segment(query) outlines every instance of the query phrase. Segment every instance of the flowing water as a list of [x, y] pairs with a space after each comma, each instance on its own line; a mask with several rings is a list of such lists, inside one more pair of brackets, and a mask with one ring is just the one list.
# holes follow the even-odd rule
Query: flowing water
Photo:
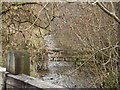
[[[46, 35], [44, 39], [46, 43], [48, 49], [50, 49], [48, 56], [49, 56], [49, 64], [48, 66], [49, 70], [47, 71], [38, 71], [40, 72], [36, 73], [37, 77], [45, 81], [50, 82], [54, 84], [69, 88], [85, 88], [92, 87], [90, 83], [88, 78], [90, 77], [86, 74], [87, 73], [81, 72], [79, 70], [75, 72], [71, 75], [67, 75], [76, 68], [75, 63], [71, 61], [72, 62], [64, 61], [65, 60], [61, 59], [61, 57], [59, 58], [57, 54], [56, 53], [56, 52], [58, 53], [63, 52], [62, 55], [65, 56], [66, 56], [64, 52], [65, 51], [60, 48], [60, 44], [55, 41], [53, 37], [51, 36], [53, 35]], [[56, 49], [57, 51], [55, 51]]]

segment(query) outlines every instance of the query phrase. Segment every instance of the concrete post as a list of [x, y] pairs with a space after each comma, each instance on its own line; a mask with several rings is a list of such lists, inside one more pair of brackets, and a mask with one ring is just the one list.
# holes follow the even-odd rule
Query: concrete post
[[6, 72], [6, 68], [0, 67], [0, 90], [4, 90], [5, 88], [5, 84]]
[[6, 71], [16, 75], [19, 74], [23, 74], [30, 75], [30, 62], [29, 53], [28, 55], [27, 51], [22, 50], [20, 51], [14, 51], [8, 52], [6, 62]]

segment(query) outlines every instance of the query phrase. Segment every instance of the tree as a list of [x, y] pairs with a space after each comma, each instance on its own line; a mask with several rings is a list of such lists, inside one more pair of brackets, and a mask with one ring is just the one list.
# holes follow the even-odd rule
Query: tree
[[[88, 65], [93, 67], [93, 64], [96, 68], [97, 66], [96, 71], [92, 70], [91, 70], [98, 78], [99, 73], [101, 76], [97, 79], [103, 81], [104, 81], [104, 76], [112, 69], [106, 66], [111, 63], [112, 60], [116, 60], [111, 53], [112, 53], [112, 49], [110, 49], [114, 47], [114, 42], [116, 43], [116, 37], [115, 40], [111, 38], [111, 32], [113, 35], [115, 30], [114, 30], [116, 23], [117, 22], [113, 23], [114, 22], [113, 17], [119, 24], [119, 19], [115, 13], [113, 3], [111, 3], [113, 10], [111, 13], [104, 5], [104, 3], [101, 3], [97, 2], [96, 4], [102, 9], [100, 9], [96, 6], [90, 5], [92, 4], [82, 3], [84, 4], [78, 3], [56, 3], [58, 4], [49, 3], [43, 10], [43, 11], [38, 19], [39, 14], [38, 12], [41, 8], [45, 6], [45, 3], [4, 3], [3, 6], [3, 10], [1, 14], [3, 14], [3, 25], [6, 27], [3, 34], [3, 42], [4, 46], [3, 51], [16, 49], [16, 47], [20, 49], [22, 48], [24, 47], [28, 49], [31, 54], [31, 60], [39, 65], [39, 61], [40, 55], [44, 53], [44, 50], [40, 53], [42, 45], [39, 43], [44, 36], [41, 35], [42, 31], [46, 30], [47, 31], [55, 31], [56, 37], [58, 34], [59, 40], [59, 42], [64, 46], [71, 50], [77, 47], [78, 50], [81, 50], [79, 55], [86, 56], [87, 60], [82, 62], [81, 66], [74, 70], [73, 72], [77, 71], [82, 66], [87, 66], [86, 63], [88, 63], [89, 64]], [[16, 41], [20, 42], [20, 40], [16, 40], [19, 36], [20, 37], [19, 39], [23, 38], [19, 46]], [[90, 59], [91, 60], [95, 63], [89, 63]], [[40, 68], [43, 69], [44, 65], [42, 64]], [[30, 29], [26, 30], [27, 26], [28, 28], [30, 25]], [[102, 10], [107, 13], [107, 14], [103, 13]], [[87, 4], [88, 8], [85, 8]], [[119, 47], [117, 46], [119, 45], [115, 46], [115, 47]], [[70, 47], [75, 46], [72, 48]], [[108, 41], [111, 40], [110, 42]], [[112, 45], [111, 43], [112, 40]], [[21, 48], [20, 47], [22, 44]], [[90, 72], [90, 67], [89, 70]]]
[[[118, 79], [119, 89], [120, 87], [120, 2], [116, 3], [116, 7], [114, 7], [113, 2], [111, 2], [112, 10], [112, 12], [110, 11], [104, 6], [99, 2], [96, 2], [97, 5], [106, 13], [110, 16], [114, 18], [116, 21], [117, 23], [118, 21], [118, 27], [117, 34], [118, 44], [118, 48], [117, 46], [118, 50], [118, 56], [119, 54], [118, 59], [117, 65], [118, 69]], [[115, 11], [115, 9], [116, 9], [116, 10]]]
[[[43, 4], [45, 3], [31, 2], [30, 2], [10, 3], [12, 2], [8, 3], [3, 2], [2, 7], [2, 11], [1, 9], [0, 15], [3, 15], [2, 21], [3, 25], [2, 35], [3, 41], [3, 54], [6, 54], [7, 52], [7, 50], [14, 50], [25, 49], [29, 51], [30, 53], [31, 62], [34, 62], [35, 66], [36, 65], [35, 67], [41, 66], [42, 69], [47, 69], [46, 63], [48, 63], [49, 62], [45, 62], [45, 64], [41, 58], [42, 57], [43, 57], [42, 54], [45, 54], [45, 50], [43, 51], [44, 53], [41, 53], [43, 49], [40, 48], [43, 47], [45, 48], [45, 43], [43, 39], [44, 34], [46, 34], [50, 31], [49, 30], [45, 30], [49, 27], [50, 23], [54, 18], [54, 17], [48, 18], [49, 16], [48, 12], [46, 8], [46, 5], [47, 7], [48, 3]], [[35, 7], [33, 6], [36, 5], [37, 9], [36, 8], [37, 12], [34, 11]], [[3, 57], [3, 61], [5, 58], [6, 57]], [[41, 59], [41, 63], [39, 60]], [[45, 59], [47, 59], [48, 58], [43, 58]], [[33, 30], [36, 29], [38, 30]], [[40, 16], [41, 14], [41, 18]], [[47, 33], [44, 33], [45, 32]], [[5, 47], [7, 48], [4, 48]]]
[[[117, 34], [118, 42], [118, 56], [119, 54], [118, 61], [118, 76], [119, 86], [120, 84], [120, 22], [118, 25], [118, 36]], [[120, 2], [116, 4], [118, 5], [116, 6], [117, 8], [118, 17], [120, 18], [120, 7], [119, 9], [120, 5]], [[120, 89], [120, 86], [119, 87]]]

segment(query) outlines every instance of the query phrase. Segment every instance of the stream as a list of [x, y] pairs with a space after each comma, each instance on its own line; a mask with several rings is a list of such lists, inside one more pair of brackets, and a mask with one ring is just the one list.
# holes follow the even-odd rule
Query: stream
[[[45, 81], [58, 85], [68, 88], [90, 88], [92, 87], [89, 81], [89, 76], [85, 73], [78, 70], [71, 75], [67, 75], [71, 72], [76, 68], [75, 63], [71, 61], [72, 62], [65, 61], [58, 57], [58, 56], [54, 50], [53, 49], [57, 50], [61, 50], [60, 46], [54, 39], [52, 36], [53, 35], [46, 35], [44, 39], [46, 43], [48, 49], [52, 49], [54, 51], [50, 51], [49, 55], [48, 53], [49, 60], [49, 64], [48, 66], [49, 70], [47, 71], [39, 71], [39, 72], [35, 74], [34, 72], [30, 72], [33, 73], [37, 76], [37, 78], [44, 80], [42, 81]], [[67, 55], [64, 55], [64, 51], [61, 51], [63, 55], [65, 56]], [[54, 58], [55, 56], [54, 61], [52, 57], [54, 56]], [[58, 54], [60, 51], [57, 51]]]

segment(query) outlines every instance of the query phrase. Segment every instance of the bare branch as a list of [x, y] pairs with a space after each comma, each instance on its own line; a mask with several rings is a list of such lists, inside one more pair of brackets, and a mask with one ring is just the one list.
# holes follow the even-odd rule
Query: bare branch
[[120, 25], [120, 19], [112, 12], [111, 12], [103, 6], [100, 2], [96, 2], [97, 5], [106, 13], [110, 16], [113, 17]]
[[22, 2], [20, 3], [13, 3], [9, 5], [7, 9], [6, 9], [1, 12], [0, 11], [0, 15], [5, 14], [9, 11], [11, 6], [18, 6], [28, 4], [39, 4], [36, 2]]
[[99, 52], [107, 49], [111, 48], [115, 47], [113, 48], [119, 47], [120, 47], [120, 46], [116, 45], [112, 45], [114, 46], [110, 46], [105, 48], [100, 49], [95, 52], [86, 60], [85, 61], [84, 63], [83, 63], [78, 67], [68, 74], [69, 75], [71, 75], [75, 72], [86, 63], [93, 57], [94, 57], [95, 54]]
[[115, 8], [112, 1], [111, 0], [112, 10], [112, 12], [115, 16]]
[[22, 30], [23, 29], [20, 30], [10, 26], [10, 28], [14, 29], [12, 30], [21, 31], [25, 31], [29, 30], [33, 25], [34, 27], [34, 25], [37, 21], [39, 18], [40, 14], [44, 8], [48, 5], [48, 1], [41, 10], [40, 10], [36, 19], [33, 23], [32, 25], [27, 28]]

